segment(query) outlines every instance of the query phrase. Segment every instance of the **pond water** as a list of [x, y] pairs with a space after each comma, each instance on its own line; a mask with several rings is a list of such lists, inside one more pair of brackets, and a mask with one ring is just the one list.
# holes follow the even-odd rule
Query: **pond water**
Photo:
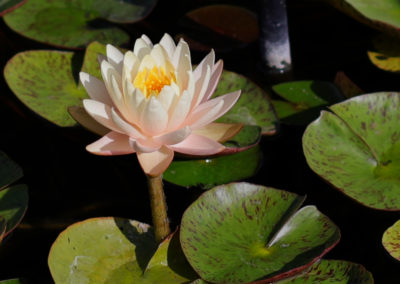
[[[30, 202], [27, 213], [21, 225], [0, 245], [0, 279], [22, 276], [40, 284], [53, 283], [47, 267], [47, 256], [51, 245], [61, 231], [70, 224], [90, 217], [107, 216], [118, 216], [151, 223], [145, 176], [140, 169], [135, 156], [111, 157], [94, 156], [86, 152], [85, 146], [98, 138], [81, 128], [58, 128], [33, 113], [18, 101], [1, 78], [0, 91], [0, 120], [2, 124], [0, 147], [24, 169], [24, 178], [20, 181], [28, 185]], [[324, 258], [349, 260], [362, 264], [373, 273], [376, 283], [399, 283], [398, 271], [400, 264], [385, 252], [381, 243], [382, 233], [399, 218], [399, 213], [378, 211], [364, 207], [334, 189], [310, 170], [303, 155], [301, 141], [305, 126], [295, 126], [281, 125], [279, 133], [272, 137], [264, 137], [261, 142], [263, 163], [257, 175], [245, 181], [287, 190], [307, 196], [305, 204], [314, 204], [340, 228], [342, 235], [341, 242]], [[293, 65], [291, 80], [310, 79], [332, 81], [337, 71], [344, 71], [365, 93], [388, 90], [396, 91], [400, 90], [398, 75], [380, 71], [369, 62], [366, 51], [370, 45], [370, 39], [376, 32], [329, 7], [315, 1], [287, 1]], [[213, 3], [217, 2], [197, 0], [190, 3], [181, 0], [168, 15], [164, 13], [169, 6], [168, 1], [160, 1], [146, 21], [124, 27], [134, 39], [144, 33], [158, 40], [165, 31], [173, 35], [182, 32], [178, 20], [186, 12], [202, 3]], [[288, 79], [288, 77], [268, 77], [261, 69], [257, 42], [243, 48], [217, 53], [217, 58], [223, 58], [226, 69], [245, 75], [267, 89], [273, 83]], [[165, 187], [172, 228], [177, 226], [184, 210], [202, 191], [198, 189], [185, 189], [166, 183]], [[1, 66], [16, 53], [25, 50], [54, 48], [22, 38], [0, 22]], [[224, 1], [245, 6], [256, 11], [256, 5], [240, 1]], [[193, 52], [194, 62], [203, 57], [205, 53]]]

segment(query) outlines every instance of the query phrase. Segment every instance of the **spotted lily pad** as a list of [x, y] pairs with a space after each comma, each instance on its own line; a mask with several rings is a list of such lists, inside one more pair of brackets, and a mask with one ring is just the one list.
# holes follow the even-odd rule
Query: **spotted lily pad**
[[219, 96], [236, 90], [241, 90], [241, 95], [239, 99], [232, 109], [216, 122], [235, 123], [242, 123], [245, 125], [257, 125], [261, 127], [263, 135], [270, 135], [275, 134], [278, 121], [268, 95], [263, 90], [250, 80], [236, 73], [228, 71], [223, 71], [220, 81], [213, 97]]
[[263, 279], [264, 283], [275, 281], [297, 273], [305, 269], [329, 251], [339, 240], [340, 236], [339, 229], [325, 216], [313, 206], [307, 206], [297, 211], [304, 199], [296, 194], [281, 190], [244, 183], [233, 183], [226, 185], [218, 186], [206, 192], [185, 211], [182, 220], [180, 237], [183, 251], [191, 265], [204, 280], [214, 283], [245, 283]]
[[195, 274], [186, 263], [180, 251], [179, 241], [168, 237], [158, 248], [151, 229], [148, 225], [131, 220], [109, 217], [111, 218], [93, 218], [72, 225], [60, 234], [52, 246], [48, 260], [51, 274], [56, 284], [79, 283], [97, 284], [106, 283], [141, 283], [145, 284], [160, 283], [173, 284], [186, 283], [195, 278]]
[[0, 1], [0, 16], [2, 16], [10, 12], [24, 4], [27, 1], [25, 0], [4, 0]]
[[381, 92], [354, 97], [343, 102], [330, 107], [333, 113], [325, 111], [322, 112], [320, 117], [308, 126], [303, 137], [303, 148], [308, 165], [318, 174], [345, 194], [366, 206], [383, 210], [400, 210], [400, 181], [398, 173], [400, 166], [400, 124], [399, 119], [400, 93]]
[[4, 18], [5, 22], [10, 28], [24, 36], [41, 42], [61, 47], [72, 48], [80, 48], [84, 47], [95, 40], [105, 43], [111, 43], [115, 45], [120, 45], [129, 41], [129, 35], [117, 26], [108, 22], [115, 22], [128, 23], [140, 20], [150, 13], [157, 0], [149, 0], [145, 1], [135, 0], [108, 0], [104, 1], [98, 0], [79, 0], [75, 1], [61, 0], [56, 1], [44, 0], [36, 0], [34, 1], [29, 1], [20, 8], [8, 14]]
[[383, 245], [388, 252], [392, 256], [396, 259], [400, 261], [400, 220], [394, 224], [394, 225], [387, 229], [383, 235], [382, 241]]
[[400, 3], [396, 0], [324, 0], [326, 1], [338, 9], [346, 13], [355, 19], [374, 28], [388, 33], [394, 35], [399, 35], [400, 27]]
[[178, 160], [174, 160], [167, 169], [163, 175], [163, 179], [171, 183], [185, 187], [197, 186], [204, 189], [208, 189], [214, 186], [251, 177], [257, 172], [261, 164], [262, 154], [259, 147], [257, 146], [244, 151], [230, 155], [215, 157], [204, 159]]
[[288, 82], [277, 84], [272, 87], [273, 91], [285, 100], [273, 100], [273, 103], [278, 116], [282, 122], [290, 124], [306, 124], [316, 118], [323, 107], [342, 100], [345, 99], [342, 93], [333, 83], [322, 81], [294, 81], [292, 82]]
[[290, 278], [275, 282], [277, 284], [315, 284], [313, 283], [326, 284], [338, 283], [345, 284], [351, 284], [355, 283], [362, 284], [373, 284], [374, 280], [372, 274], [361, 265], [359, 264], [346, 261], [338, 260], [321, 260], [313, 265], [307, 270], [301, 273]]

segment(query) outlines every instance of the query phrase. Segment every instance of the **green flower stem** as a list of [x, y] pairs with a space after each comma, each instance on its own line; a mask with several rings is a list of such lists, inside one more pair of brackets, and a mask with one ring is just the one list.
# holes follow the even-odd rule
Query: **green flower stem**
[[171, 231], [170, 232], [169, 222], [167, 214], [167, 206], [163, 188], [162, 175], [154, 177], [148, 175], [148, 182], [152, 215], [154, 231], [155, 231], [155, 240], [159, 243], [169, 235]]

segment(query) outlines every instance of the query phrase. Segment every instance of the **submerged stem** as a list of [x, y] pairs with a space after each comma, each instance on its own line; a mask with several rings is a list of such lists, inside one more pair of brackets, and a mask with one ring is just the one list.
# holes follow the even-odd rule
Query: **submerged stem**
[[154, 177], [148, 175], [148, 183], [150, 198], [154, 231], [155, 231], [155, 238], [157, 242], [160, 242], [167, 237], [170, 233], [169, 221], [167, 214], [167, 206], [163, 188], [162, 175]]

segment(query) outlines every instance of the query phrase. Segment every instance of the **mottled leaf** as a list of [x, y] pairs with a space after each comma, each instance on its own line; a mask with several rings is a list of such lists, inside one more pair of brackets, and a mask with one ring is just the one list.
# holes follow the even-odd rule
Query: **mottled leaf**
[[3, 16], [8, 13], [19, 7], [25, 3], [27, 1], [25, 0], [1, 0], [0, 3], [0, 16]]
[[163, 179], [171, 183], [186, 187], [197, 186], [204, 189], [208, 189], [214, 186], [251, 177], [256, 173], [259, 168], [261, 162], [262, 154], [259, 147], [257, 146], [244, 151], [230, 155], [214, 157], [204, 159], [181, 160], [177, 159], [172, 162], [163, 175]]
[[7, 186], [21, 178], [23, 176], [23, 172], [20, 166], [8, 157], [4, 152], [0, 151], [0, 189], [2, 189]]
[[[37, 41], [61, 47], [72, 48], [81, 48], [95, 40], [105, 43], [110, 43], [115, 45], [119, 45], [129, 41], [129, 35], [121, 29], [101, 19], [107, 19], [116, 22], [130, 22], [134, 19], [140, 19], [150, 11], [156, 1], [129, 1], [109, 0], [105, 1], [95, 0], [80, 0], [74, 1], [60, 0], [56, 1], [44, 0], [37, 0], [33, 1], [29, 1], [23, 6], [4, 16], [4, 20], [10, 28], [24, 36]], [[135, 3], [141, 3], [138, 7]]]
[[191, 280], [196, 278], [191, 269], [185, 262], [183, 255], [180, 251], [179, 240], [172, 238], [167, 239], [157, 247], [152, 230], [145, 224], [125, 219], [111, 218], [93, 218], [72, 225], [60, 234], [51, 249], [48, 260], [51, 273], [56, 284], [78, 283], [97, 284], [105, 283], [109, 284], [118, 283], [141, 283], [145, 284], [162, 283], [170, 284], [187, 283], [190, 279], [186, 276], [191, 276]]
[[332, 248], [338, 241], [340, 237], [339, 229], [313, 206], [307, 206], [296, 212], [304, 199], [296, 194], [271, 188], [244, 183], [233, 183], [226, 185], [218, 186], [206, 192], [187, 209], [183, 215], [181, 227], [181, 242], [183, 250], [189, 262], [202, 279], [214, 283], [244, 283], [262, 279], [265, 283], [277, 280], [299, 272], [309, 266]]
[[400, 167], [400, 126], [398, 110], [400, 106], [400, 93], [375, 93], [355, 97], [330, 107], [333, 113], [323, 111], [320, 117], [308, 126], [303, 137], [303, 147], [307, 162], [312, 169], [323, 178], [347, 195], [364, 205], [377, 209], [390, 210], [400, 210], [400, 180], [398, 174]]
[[322, 81], [295, 81], [291, 82], [287, 82], [274, 85], [272, 88], [275, 93], [285, 100], [273, 100], [273, 103], [278, 116], [282, 122], [290, 124], [306, 124], [316, 118], [323, 107], [342, 100], [344, 99], [343, 95], [337, 87], [333, 83]]
[[315, 283], [324, 284], [330, 284], [334, 283], [347, 284], [373, 284], [374, 282], [372, 274], [359, 264], [346, 261], [338, 260], [321, 260], [313, 265], [307, 270], [301, 273], [290, 278], [279, 281], [273, 283], [280, 284], [317, 284]]
[[383, 245], [390, 255], [396, 259], [400, 261], [400, 220], [390, 227], [384, 232], [382, 240]]
[[242, 123], [245, 125], [257, 125], [261, 127], [263, 135], [271, 135], [275, 133], [278, 121], [273, 109], [273, 107], [267, 94], [263, 90], [250, 80], [236, 73], [228, 71], [223, 71], [220, 81], [213, 97], [219, 96], [228, 93], [238, 90], [241, 90], [241, 95], [239, 99], [232, 109], [219, 119], [217, 120], [218, 122], [233, 123]]

